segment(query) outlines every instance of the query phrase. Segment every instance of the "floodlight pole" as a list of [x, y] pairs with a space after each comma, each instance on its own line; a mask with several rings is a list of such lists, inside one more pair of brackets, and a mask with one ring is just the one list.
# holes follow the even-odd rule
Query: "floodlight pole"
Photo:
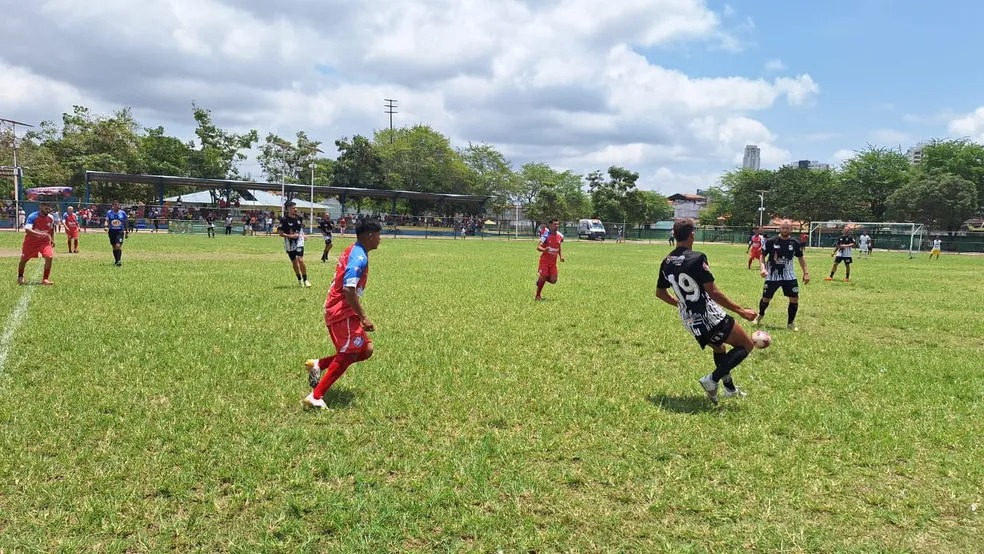
[[756, 190], [760, 197], [759, 220], [759, 228], [761, 228], [763, 224], [763, 218], [765, 209], [764, 206], [764, 198], [765, 194], [769, 192], [768, 190]]
[[520, 203], [517, 201], [515, 205], [515, 238], [518, 239], [520, 234], [518, 232], [519, 228], [519, 213]]
[[311, 172], [310, 197], [311, 206], [310, 207], [310, 227], [309, 232], [313, 235], [314, 223], [314, 187], [315, 171], [316, 165], [312, 160], [309, 165]]

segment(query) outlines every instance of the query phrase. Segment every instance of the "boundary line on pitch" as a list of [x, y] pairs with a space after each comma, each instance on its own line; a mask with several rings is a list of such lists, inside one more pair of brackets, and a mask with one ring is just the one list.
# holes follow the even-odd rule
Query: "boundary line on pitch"
[[[13, 340], [17, 330], [23, 321], [28, 309], [30, 300], [36, 286], [27, 286], [24, 291], [16, 306], [8, 317], [4, 326], [3, 332], [0, 336], [0, 377], [3, 376], [6, 363]], [[39, 271], [35, 271], [34, 279], [36, 280], [39, 275]]]

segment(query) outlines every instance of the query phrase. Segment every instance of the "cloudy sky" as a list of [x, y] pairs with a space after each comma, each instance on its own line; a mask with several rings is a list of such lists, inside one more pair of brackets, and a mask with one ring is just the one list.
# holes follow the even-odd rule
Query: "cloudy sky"
[[[529, 160], [583, 173], [617, 164], [641, 173], [640, 186], [665, 193], [688, 192], [714, 184], [721, 172], [740, 164], [744, 144], [759, 144], [766, 169], [803, 158], [836, 164], [868, 144], [906, 148], [921, 139], [966, 136], [984, 143], [984, 71], [980, 71], [978, 39], [984, 3], [950, 0], [928, 3], [909, 0], [742, 1], [662, 0], [278, 0], [33, 0], [5, 3], [0, 32], [0, 117], [32, 123], [55, 119], [78, 103], [104, 115], [128, 105], [141, 123], [187, 139], [193, 138], [192, 102], [211, 109], [220, 127], [292, 136], [300, 129], [330, 145], [338, 136], [367, 135], [388, 125], [383, 98], [399, 100], [394, 125], [428, 124], [460, 146], [484, 142], [497, 146], [517, 167]], [[252, 159], [240, 168], [259, 179], [261, 171]]]

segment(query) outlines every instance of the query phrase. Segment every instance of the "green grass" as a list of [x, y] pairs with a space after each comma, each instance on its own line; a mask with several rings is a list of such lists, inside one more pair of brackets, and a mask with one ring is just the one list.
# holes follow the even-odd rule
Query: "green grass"
[[[28, 317], [16, 332], [0, 381], [0, 551], [475, 552], [978, 552], [984, 531], [982, 377], [984, 346], [984, 258], [948, 255], [934, 262], [881, 252], [855, 264], [851, 283], [819, 281], [831, 266], [828, 250], [807, 253], [815, 282], [803, 287], [798, 334], [784, 330], [786, 300], [777, 295], [766, 320], [775, 344], [750, 356], [734, 375], [749, 397], [711, 408], [696, 381], [712, 363], [683, 329], [675, 311], [652, 295], [664, 245], [568, 242], [558, 285], [545, 289], [546, 303], [532, 303], [537, 254], [532, 241], [386, 240], [373, 254], [365, 305], [375, 324], [376, 356], [349, 369], [328, 396], [330, 412], [304, 412], [298, 401], [308, 392], [302, 360], [330, 353], [320, 305], [333, 268], [308, 252], [313, 289], [298, 289], [278, 238], [134, 235], [125, 245], [124, 267], [115, 269], [104, 233], [82, 236], [82, 254], [68, 256], [60, 238], [51, 288], [33, 288]], [[702, 244], [721, 289], [739, 302], [756, 307], [762, 281], [744, 268], [744, 247]], [[0, 232], [0, 316], [5, 320], [25, 290], [13, 284], [20, 236]], [[38, 275], [39, 261], [31, 261], [27, 275]], [[333, 255], [350, 242], [340, 238]]]

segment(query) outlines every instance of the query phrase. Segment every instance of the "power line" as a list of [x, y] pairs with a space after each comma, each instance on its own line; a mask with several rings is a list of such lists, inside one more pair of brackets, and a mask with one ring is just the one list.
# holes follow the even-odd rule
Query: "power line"
[[385, 106], [387, 109], [383, 112], [389, 114], [389, 122], [391, 144], [393, 141], [394, 136], [393, 129], [393, 114], [398, 113], [396, 110], [396, 105], [398, 101], [393, 99], [384, 99], [386, 102]]

